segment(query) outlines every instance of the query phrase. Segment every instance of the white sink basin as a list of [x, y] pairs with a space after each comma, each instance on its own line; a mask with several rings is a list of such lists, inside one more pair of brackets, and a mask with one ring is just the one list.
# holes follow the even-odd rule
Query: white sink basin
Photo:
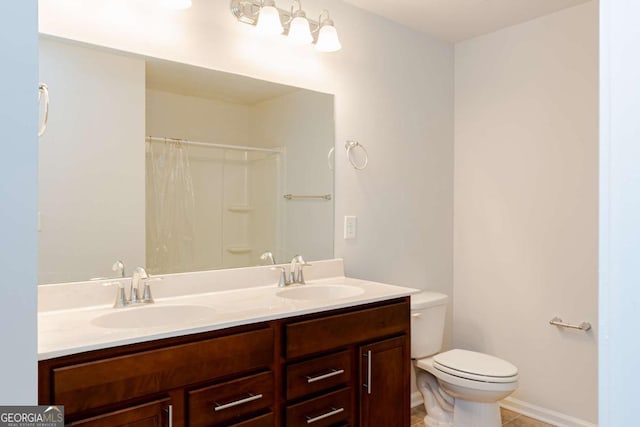
[[319, 284], [317, 285], [303, 285], [286, 289], [279, 292], [276, 295], [283, 298], [312, 301], [342, 299], [356, 296], [364, 293], [364, 289], [354, 286], [338, 284]]
[[208, 320], [213, 318], [216, 311], [209, 307], [197, 305], [148, 305], [121, 309], [114, 309], [114, 311], [94, 318], [91, 322], [94, 326], [105, 328], [118, 329], [140, 328], [173, 325], [179, 325]]

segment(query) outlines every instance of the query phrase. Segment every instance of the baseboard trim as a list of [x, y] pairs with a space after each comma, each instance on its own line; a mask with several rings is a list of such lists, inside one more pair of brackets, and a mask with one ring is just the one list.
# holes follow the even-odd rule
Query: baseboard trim
[[508, 396], [507, 398], [499, 402], [501, 407], [521, 414], [553, 425], [559, 427], [597, 427], [597, 424], [593, 424], [583, 420], [555, 411], [537, 406]]
[[[557, 427], [597, 427], [597, 425], [562, 413], [541, 407], [510, 397], [499, 402], [501, 407], [537, 420], [542, 421]], [[419, 391], [414, 391], [411, 395], [411, 409], [423, 404], [423, 397]]]
[[423, 404], [423, 398], [422, 394], [418, 391], [415, 391], [411, 393], [410, 402], [411, 400], [411, 408], [414, 408], [418, 406]]

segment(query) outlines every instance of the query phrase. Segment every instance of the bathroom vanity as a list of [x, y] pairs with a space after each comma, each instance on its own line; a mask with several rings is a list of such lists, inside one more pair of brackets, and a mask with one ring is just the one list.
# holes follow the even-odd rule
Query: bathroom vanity
[[[337, 287], [363, 289], [359, 295], [314, 301], [287, 299], [275, 285], [197, 295], [202, 305], [215, 300], [217, 321], [172, 332], [170, 327], [155, 327], [155, 335], [144, 328], [115, 329], [78, 326], [79, 341], [65, 349], [55, 348], [55, 340], [41, 340], [42, 351], [39, 366], [39, 403], [64, 405], [66, 422], [74, 426], [261, 426], [409, 426], [410, 362], [410, 289], [341, 277], [298, 286], [307, 293]], [[261, 300], [268, 314], [254, 312], [253, 320], [244, 314], [244, 321], [231, 320], [236, 314], [222, 313], [222, 306], [241, 301], [243, 291], [252, 296], [245, 301]], [[89, 309], [71, 309], [68, 315], [59, 310], [41, 314], [42, 333], [64, 322], [83, 323], [79, 319], [94, 316]], [[175, 303], [174, 297], [156, 301], [156, 305]], [[90, 345], [90, 329], [100, 336]], [[66, 321], [54, 320], [58, 316], [66, 316]], [[103, 306], [99, 311], [117, 310]]]

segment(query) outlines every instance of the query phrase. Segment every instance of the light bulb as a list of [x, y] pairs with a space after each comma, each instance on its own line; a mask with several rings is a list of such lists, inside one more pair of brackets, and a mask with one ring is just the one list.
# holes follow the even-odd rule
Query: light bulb
[[278, 11], [275, 6], [263, 6], [260, 10], [258, 21], [256, 25], [257, 30], [262, 34], [267, 35], [275, 35], [283, 33], [283, 28], [280, 20], [280, 16]]
[[323, 52], [334, 52], [340, 50], [342, 47], [338, 37], [337, 31], [334, 26], [332, 21], [326, 21], [321, 27], [319, 31], [316, 46], [316, 50]]
[[311, 34], [309, 23], [304, 14], [300, 12], [298, 16], [297, 16], [291, 21], [288, 35], [288, 39], [292, 44], [299, 45], [303, 45], [312, 43], [313, 37]]

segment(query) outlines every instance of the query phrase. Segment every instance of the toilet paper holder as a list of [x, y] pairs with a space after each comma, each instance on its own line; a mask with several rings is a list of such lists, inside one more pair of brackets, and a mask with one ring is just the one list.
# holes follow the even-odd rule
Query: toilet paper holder
[[565, 328], [581, 330], [585, 332], [591, 330], [591, 325], [589, 322], [585, 321], [579, 324], [573, 324], [564, 322], [560, 317], [556, 316], [550, 320], [549, 324]]

